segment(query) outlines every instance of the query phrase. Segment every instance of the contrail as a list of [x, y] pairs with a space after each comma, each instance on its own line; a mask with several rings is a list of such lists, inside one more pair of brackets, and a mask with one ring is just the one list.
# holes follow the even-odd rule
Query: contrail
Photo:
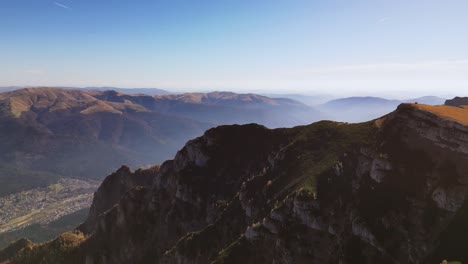
[[54, 4], [60, 7], [67, 9], [71, 9], [71, 8], [67, 6], [57, 2], [54, 2]]

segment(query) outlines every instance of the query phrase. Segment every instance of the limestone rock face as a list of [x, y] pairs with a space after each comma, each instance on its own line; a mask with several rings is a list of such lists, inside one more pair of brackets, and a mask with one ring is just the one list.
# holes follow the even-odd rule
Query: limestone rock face
[[87, 220], [78, 228], [85, 233], [91, 233], [95, 229], [98, 216], [106, 212], [119, 202], [121, 197], [132, 188], [136, 186], [151, 186], [155, 177], [155, 173], [159, 170], [159, 165], [145, 170], [138, 170], [133, 173], [128, 166], [124, 165], [114, 173], [108, 176], [101, 185], [94, 195], [93, 201]]
[[[190, 141], [177, 154], [173, 160], [167, 161], [158, 169], [133, 173], [123, 167], [109, 177], [97, 192], [88, 220], [81, 228], [87, 236], [73, 247], [55, 249], [66, 263], [246, 263], [440, 263], [441, 259], [468, 260], [466, 246], [468, 242], [468, 184], [468, 128], [455, 120], [445, 118], [411, 105], [401, 105], [396, 111], [379, 120], [358, 124], [319, 122], [309, 126], [270, 130], [258, 125], [224, 126], [209, 130], [201, 137]], [[53, 241], [11, 258], [12, 263], [29, 263], [33, 259], [54, 263], [50, 255], [45, 253], [53, 245]]]

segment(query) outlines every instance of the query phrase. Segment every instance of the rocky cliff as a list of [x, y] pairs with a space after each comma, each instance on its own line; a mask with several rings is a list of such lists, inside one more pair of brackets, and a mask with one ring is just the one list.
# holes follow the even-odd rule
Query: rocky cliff
[[[134, 184], [104, 184], [96, 194], [88, 221], [79, 230], [64, 234], [55, 240], [41, 245], [30, 245], [8, 260], [12, 263], [289, 263], [437, 263], [444, 259], [468, 261], [467, 245], [468, 241], [468, 204], [466, 198], [468, 191], [468, 127], [446, 108], [442, 109], [421, 105], [403, 104], [394, 112], [380, 119], [366, 123], [352, 124], [322, 121], [308, 126], [270, 130], [258, 125], [224, 126], [209, 130], [201, 137], [191, 141], [171, 160], [166, 162], [158, 169], [139, 171], [152, 180], [151, 186], [130, 187]], [[127, 178], [137, 174], [123, 168], [109, 178]]]
[[132, 173], [128, 166], [124, 165], [112, 174], [107, 177], [106, 178], [94, 195], [93, 202], [86, 220], [78, 229], [86, 233], [89, 233], [96, 228], [97, 220], [99, 216], [107, 211], [117, 204], [122, 196], [132, 188], [136, 186], [149, 186], [152, 184], [155, 175], [159, 169], [159, 166], [154, 166], [144, 170], [140, 169]]

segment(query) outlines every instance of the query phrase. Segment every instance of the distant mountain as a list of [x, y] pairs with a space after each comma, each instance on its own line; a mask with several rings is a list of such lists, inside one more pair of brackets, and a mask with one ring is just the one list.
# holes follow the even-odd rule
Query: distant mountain
[[412, 103], [416, 102], [421, 104], [436, 105], [442, 105], [447, 100], [444, 98], [442, 98], [434, 96], [424, 96], [417, 98], [404, 100], [401, 102], [408, 103]]
[[99, 179], [103, 173], [108, 173], [121, 164], [128, 164], [132, 166], [143, 166], [164, 160], [173, 153], [190, 138], [199, 134], [214, 125], [177, 116], [172, 116], [152, 111], [130, 101], [120, 102], [110, 102], [97, 99], [104, 92], [45, 88], [28, 88], [0, 94], [0, 165], [0, 195], [6, 193], [49, 184], [62, 176]]
[[291, 99], [274, 99], [252, 94], [237, 94], [224, 92], [183, 94], [179, 95], [158, 95], [154, 96], [141, 94], [132, 95], [111, 91], [76, 90], [52, 88], [28, 88], [0, 93], [0, 181], [0, 195], [9, 192], [13, 192], [36, 186], [44, 186], [63, 176], [98, 179], [120, 165], [125, 164], [135, 167], [161, 162], [171, 156], [189, 139], [201, 134], [208, 128], [223, 124], [231, 124], [260, 123], [271, 127], [290, 126], [310, 123], [319, 119], [318, 113], [313, 109]]
[[194, 120], [211, 123], [219, 125], [226, 124], [234, 124], [257, 123], [273, 128], [278, 127], [288, 127], [307, 124], [320, 120], [324, 117], [321, 113], [313, 108], [296, 101], [290, 99], [280, 98], [271, 98], [254, 94], [237, 94], [230, 92], [213, 92], [209, 93], [191, 93], [164, 95], [149, 97], [144, 95], [138, 96], [133, 96], [118, 94], [106, 94], [106, 100], [117, 101], [128, 100], [142, 105], [151, 110], [172, 115], [176, 115], [186, 117]]
[[[101, 91], [105, 91], [112, 90], [124, 93], [133, 94], [138, 94], [157, 95], [170, 94], [171, 92], [162, 89], [156, 88], [130, 88], [108, 87], [64, 87], [59, 86], [55, 87], [49, 87], [52, 88], [64, 89], [73, 90], [83, 90], [90, 91], [88, 90]], [[0, 92], [12, 91], [15, 90], [27, 88], [37, 88], [33, 86], [9, 86], [7, 87], [0, 87]]]
[[329, 95], [313, 95], [293, 94], [282, 94], [266, 93], [261, 95], [267, 96], [273, 98], [286, 98], [298, 101], [309, 106], [313, 106], [314, 107], [321, 104], [325, 103], [330, 100], [331, 100], [337, 97]]
[[393, 100], [377, 97], [351, 97], [332, 100], [317, 107], [322, 112], [327, 115], [330, 119], [338, 121], [355, 122], [362, 122], [377, 118], [394, 111], [399, 104], [404, 103], [413, 103], [415, 102], [424, 104], [435, 105], [443, 104], [445, 99], [433, 96], [423, 96], [425, 97], [403, 100]]
[[80, 89], [88, 90], [103, 91], [113, 90], [115, 91], [130, 94], [140, 94], [153, 95], [157, 95], [170, 94], [171, 92], [162, 89], [156, 88], [128, 88], [108, 87], [85, 87], [83, 88], [77, 88]]
[[0, 87], [0, 92], [4, 92], [11, 91], [23, 88], [24, 87], [16, 86], [9, 86], [5, 87]]
[[332, 100], [318, 107], [319, 110], [329, 115], [330, 119], [339, 121], [354, 122], [362, 122], [382, 116], [394, 110], [401, 102], [397, 100], [392, 100], [376, 97], [347, 97], [349, 98], [344, 98]]

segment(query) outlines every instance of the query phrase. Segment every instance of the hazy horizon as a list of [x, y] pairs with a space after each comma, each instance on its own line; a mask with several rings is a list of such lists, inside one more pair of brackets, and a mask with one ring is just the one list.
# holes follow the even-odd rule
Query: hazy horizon
[[231, 92], [241, 94], [256, 94], [271, 97], [289, 97], [298, 96], [317, 97], [318, 101], [324, 102], [335, 99], [353, 97], [378, 97], [390, 100], [398, 100], [413, 99], [428, 96], [433, 96], [446, 99], [450, 99], [457, 96], [460, 97], [468, 96], [468, 93], [462, 92], [456, 94], [442, 91], [434, 93], [402, 90], [398, 91], [398, 90], [383, 92], [375, 92], [371, 91], [367, 92], [342, 92], [336, 91], [335, 93], [323, 91], [302, 91], [280, 90], [263, 90], [221, 89], [166, 89], [163, 87], [131, 87], [109, 86], [71, 86], [35, 85], [11, 85], [9, 86], [0, 86], [0, 88], [10, 88], [14, 87], [15, 89], [28, 88], [38, 88], [42, 87], [59, 88], [76, 89], [93, 88], [100, 89], [105, 88], [128, 89], [159, 89], [167, 92], [176, 94], [181, 93], [199, 93], [222, 92]]
[[466, 1], [353, 1], [235, 1], [231, 2], [211, 1], [140, 1], [136, 3], [120, 0], [109, 3], [86, 0], [79, 1], [71, 0], [48, 1], [42, 0], [18, 0], [0, 4], [1, 32], [3, 40], [0, 44], [4, 63], [0, 67], [0, 86], [109, 86], [126, 88], [139, 87], [155, 87], [173, 92], [209, 91], [218, 90], [240, 92], [322, 95], [364, 95], [403, 98], [431, 95], [446, 97], [462, 95], [468, 86], [468, 27], [468, 18], [465, 14], [468, 5]]

